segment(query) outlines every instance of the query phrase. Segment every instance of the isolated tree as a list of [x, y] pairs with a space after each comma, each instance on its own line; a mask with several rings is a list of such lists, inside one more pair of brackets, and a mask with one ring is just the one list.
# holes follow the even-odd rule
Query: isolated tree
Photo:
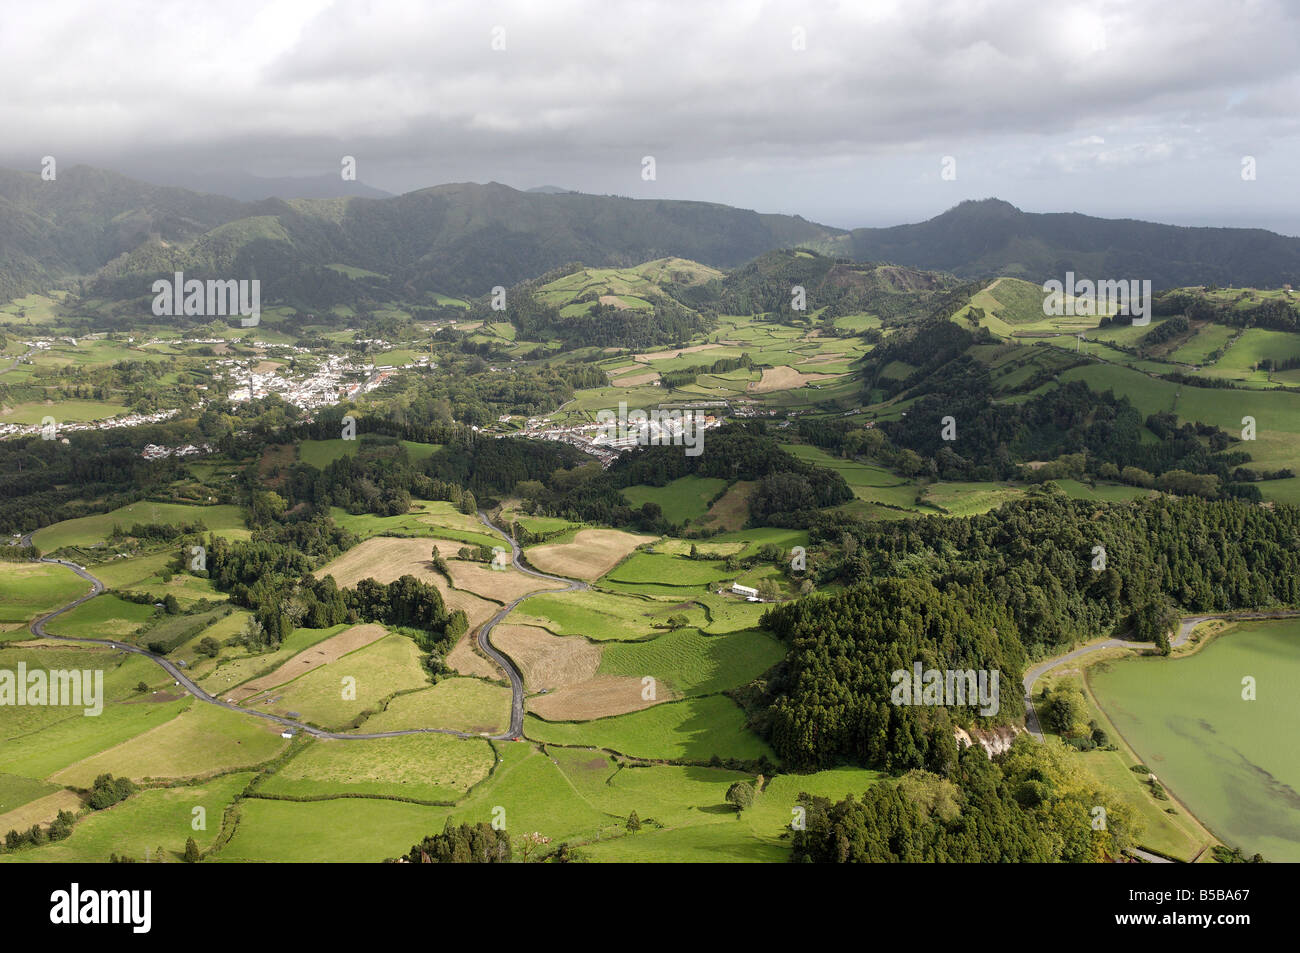
[[627, 831], [632, 832], [638, 832], [641, 828], [641, 822], [636, 811], [632, 811], [627, 819], [626, 826]]
[[188, 837], [185, 847], [183, 858], [185, 863], [197, 863], [200, 859], [200, 851], [193, 837]]
[[736, 807], [738, 813], [752, 806], [754, 795], [754, 787], [752, 783], [747, 781], [737, 781], [730, 786], [725, 795], [726, 801]]
[[1071, 685], [1062, 685], [1053, 690], [1049, 695], [1042, 712], [1043, 722], [1048, 729], [1063, 735], [1071, 735], [1087, 723], [1087, 703], [1081, 691]]

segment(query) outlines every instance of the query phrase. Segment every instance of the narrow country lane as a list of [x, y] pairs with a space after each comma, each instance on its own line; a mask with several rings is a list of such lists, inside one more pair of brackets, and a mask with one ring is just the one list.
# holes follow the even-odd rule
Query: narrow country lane
[[[501, 737], [509, 739], [522, 737], [524, 711], [524, 690], [521, 672], [510, 659], [491, 644], [490, 635], [493, 628], [506, 617], [522, 602], [537, 593], [528, 593], [508, 604], [480, 627], [477, 637], [478, 645], [508, 676], [512, 689], [512, 708], [510, 726], [507, 734]], [[523, 561], [520, 549], [505, 531], [493, 524], [485, 512], [480, 511], [479, 516], [483, 523], [502, 537], [510, 548], [514, 567], [525, 574], [540, 578], [565, 584], [565, 590], [544, 590], [549, 591], [575, 591], [589, 588], [587, 583], [543, 573], [532, 568]]]
[[[243, 707], [209, 694], [201, 688], [180, 668], [168, 659], [137, 646], [122, 641], [57, 635], [48, 632], [46, 626], [50, 621], [100, 595], [105, 589], [104, 584], [84, 567], [65, 560], [42, 558], [41, 562], [66, 567], [92, 585], [88, 593], [32, 622], [29, 630], [38, 637], [53, 640], [100, 645], [146, 657], [167, 672], [175, 682], [199, 700], [234, 712], [264, 719], [321, 739], [340, 740], [363, 740], [429, 733], [441, 733], [463, 738], [490, 738], [494, 740], [515, 740], [521, 738], [524, 713], [524, 691], [521, 673], [510, 659], [490, 644], [491, 629], [523, 601], [536, 593], [528, 593], [512, 601], [481, 626], [477, 635], [478, 645], [506, 674], [511, 684], [512, 700], [510, 723], [506, 732], [490, 736], [443, 728], [419, 728], [368, 733], [359, 732], [347, 733], [329, 731], [271, 713]], [[481, 521], [500, 536], [510, 548], [515, 569], [528, 575], [566, 584], [566, 589], [549, 591], [571, 591], [589, 588], [586, 583], [543, 573], [531, 568], [522, 560], [520, 550], [506, 533], [490, 521], [486, 513], [479, 512]], [[23, 545], [31, 545], [31, 533], [22, 537]]]

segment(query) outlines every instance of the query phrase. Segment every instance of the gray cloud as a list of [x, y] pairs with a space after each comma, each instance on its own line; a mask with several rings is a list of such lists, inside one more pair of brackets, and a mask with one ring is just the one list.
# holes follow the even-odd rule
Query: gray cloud
[[[1249, 224], [1299, 231], [1297, 12], [1281, 0], [1232, 6], [1209, 0], [1040, 3], [1035, 0], [824, 3], [568, 2], [429, 3], [229, 0], [217, 6], [47, 1], [8, 9], [0, 47], [0, 162], [35, 169], [42, 154], [154, 176], [168, 169], [290, 175], [333, 173], [342, 154], [356, 155], [362, 180], [393, 192], [456, 180], [499, 181], [522, 187], [548, 182], [594, 192], [710, 200], [802, 215], [840, 225], [883, 224], [926, 217], [964, 198], [998, 195], [1027, 208]], [[1240, 180], [1241, 156], [1258, 158], [1258, 180]], [[656, 156], [658, 181], [641, 181], [640, 159]], [[940, 159], [957, 158], [957, 181], [939, 178]], [[505, 50], [490, 47], [497, 27], [504, 29]]]

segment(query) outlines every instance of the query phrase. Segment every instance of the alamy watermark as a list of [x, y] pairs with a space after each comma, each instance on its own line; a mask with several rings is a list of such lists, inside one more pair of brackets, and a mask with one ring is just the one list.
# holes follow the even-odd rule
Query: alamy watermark
[[172, 281], [158, 279], [151, 285], [155, 296], [152, 307], [155, 316], [202, 316], [206, 317], [240, 315], [242, 327], [254, 327], [260, 323], [260, 279], [201, 280], [184, 278], [183, 272], [175, 272]]
[[949, 707], [978, 705], [980, 714], [986, 716], [997, 715], [999, 708], [999, 670], [953, 670], [925, 669], [922, 662], [916, 661], [911, 671], [904, 669], [894, 671], [890, 676], [894, 686], [891, 692], [891, 700], [894, 705]]
[[56, 925], [128, 925], [134, 934], [143, 934], [151, 931], [152, 891], [147, 889], [94, 890], [81, 888], [80, 883], [72, 882], [69, 889], [53, 891], [50, 896], [51, 907], [49, 917], [50, 923]]
[[1043, 314], [1049, 316], [1089, 316], [1115, 313], [1132, 315], [1132, 326], [1150, 325], [1152, 310], [1152, 284], [1150, 280], [1109, 280], [1094, 282], [1087, 279], [1076, 281], [1074, 271], [1066, 272], [1065, 282], [1052, 279], [1043, 284], [1042, 289], [1047, 295], [1043, 303]]
[[699, 456], [703, 450], [705, 419], [703, 415], [691, 410], [628, 410], [626, 401], [620, 401], [617, 413], [611, 410], [598, 410], [597, 421], [600, 431], [595, 438], [596, 442], [619, 448], [635, 446], [684, 446], [686, 456]]
[[104, 674], [102, 670], [28, 670], [25, 662], [19, 662], [16, 670], [0, 669], [0, 706], [57, 706], [82, 707], [86, 716], [99, 716], [103, 709], [103, 686]]

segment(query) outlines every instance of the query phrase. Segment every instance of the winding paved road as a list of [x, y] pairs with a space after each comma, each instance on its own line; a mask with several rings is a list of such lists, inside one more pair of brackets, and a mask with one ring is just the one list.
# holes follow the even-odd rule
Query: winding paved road
[[[536, 593], [527, 593], [508, 604], [480, 627], [477, 636], [478, 645], [508, 676], [512, 690], [512, 707], [509, 731], [499, 738], [508, 740], [521, 737], [524, 717], [524, 688], [521, 674], [513, 662], [490, 643], [491, 630], [515, 609], [523, 601]], [[504, 530], [492, 523], [485, 512], [480, 511], [479, 516], [483, 523], [502, 537], [510, 548], [515, 569], [532, 576], [566, 584], [565, 590], [545, 590], [550, 591], [571, 591], [588, 589], [588, 583], [542, 573], [532, 568], [523, 561], [521, 550]]]
[[[265, 719], [321, 739], [344, 740], [362, 740], [428, 733], [441, 733], [463, 738], [489, 737], [495, 740], [516, 740], [521, 738], [524, 713], [524, 694], [521, 674], [512, 661], [492, 645], [489, 638], [492, 628], [509, 614], [518, 604], [536, 593], [525, 594], [507, 605], [480, 627], [477, 636], [478, 645], [507, 675], [512, 687], [512, 708], [509, 728], [504, 734], [490, 736], [441, 728], [421, 728], [368, 733], [343, 733], [326, 730], [268, 712], [242, 707], [209, 694], [201, 688], [181, 669], [168, 659], [132, 644], [112, 640], [54, 635], [45, 630], [48, 622], [98, 596], [105, 590], [103, 583], [83, 567], [65, 560], [42, 558], [41, 562], [64, 566], [91, 584], [91, 591], [68, 604], [35, 620], [30, 627], [34, 635], [46, 639], [102, 645], [148, 658], [163, 669], [181, 686], [199, 700], [235, 712]], [[517, 570], [536, 577], [564, 583], [567, 589], [546, 591], [569, 591], [589, 588], [586, 583], [543, 573], [529, 567], [522, 559], [520, 550], [506, 533], [490, 521], [485, 513], [479, 512], [481, 521], [504, 539], [511, 550], [513, 563]], [[31, 533], [23, 537], [23, 545], [31, 545]]]

